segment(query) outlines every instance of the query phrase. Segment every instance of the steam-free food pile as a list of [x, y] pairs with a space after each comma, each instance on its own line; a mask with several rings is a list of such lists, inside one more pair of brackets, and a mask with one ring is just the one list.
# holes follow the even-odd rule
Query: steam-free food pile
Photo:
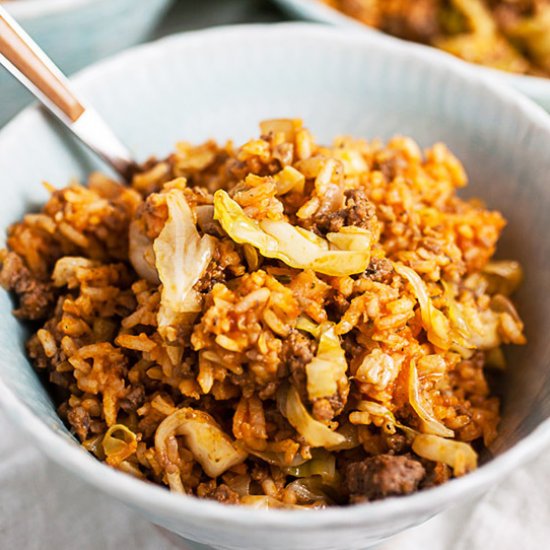
[[38, 371], [47, 375], [59, 404], [59, 413], [85, 448], [103, 462], [141, 479], [168, 486], [172, 491], [259, 507], [319, 507], [373, 500], [429, 488], [476, 468], [479, 451], [496, 438], [500, 404], [489, 388], [485, 370], [505, 368], [501, 344], [524, 344], [523, 325], [509, 297], [522, 279], [517, 262], [491, 260], [505, 219], [476, 200], [464, 201], [455, 193], [468, 182], [463, 167], [442, 143], [422, 152], [413, 140], [399, 136], [386, 143], [338, 136], [330, 147], [319, 145], [299, 120], [272, 120], [261, 123], [261, 135], [237, 148], [231, 143], [180, 144], [169, 158], [144, 164], [129, 188], [94, 173], [85, 186], [74, 183], [59, 190], [47, 183], [51, 196], [40, 213], [30, 213], [8, 230], [7, 249], [1, 252], [0, 282], [17, 297], [16, 317], [32, 323], [27, 353]]
[[434, 46], [471, 62], [511, 72], [546, 77], [550, 77], [550, 0], [320, 0], [365, 24], [398, 37]]

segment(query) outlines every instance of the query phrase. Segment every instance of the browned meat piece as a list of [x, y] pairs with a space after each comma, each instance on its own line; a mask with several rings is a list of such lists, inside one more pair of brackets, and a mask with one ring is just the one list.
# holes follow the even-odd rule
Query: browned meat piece
[[214, 260], [211, 261], [202, 277], [198, 280], [194, 287], [196, 291], [204, 293], [209, 293], [217, 282], [225, 282], [226, 278], [223, 267], [220, 266], [219, 263]]
[[315, 399], [312, 406], [312, 411], [313, 417], [319, 420], [332, 420], [341, 413], [347, 401], [348, 393], [348, 387], [342, 388], [335, 394], [327, 398], [323, 398]]
[[380, 282], [385, 283], [389, 282], [390, 277], [393, 270], [392, 262], [384, 258], [373, 258], [370, 263], [367, 269], [361, 276], [369, 279], [376, 282]]
[[405, 39], [419, 42], [428, 43], [440, 32], [439, 23], [439, 8], [440, 0], [415, 0], [413, 3], [408, 0], [394, 0], [389, 2], [383, 9], [384, 13], [382, 20], [382, 30], [391, 34]]
[[90, 415], [83, 407], [79, 406], [69, 410], [67, 415], [67, 419], [74, 431], [81, 441], [84, 441], [87, 437], [88, 433], [90, 429]]
[[372, 457], [360, 462], [356, 462], [348, 465], [345, 471], [345, 479], [346, 487], [350, 495], [350, 502], [356, 502], [362, 500], [374, 500], [390, 496], [405, 495], [413, 492], [417, 489], [419, 484], [425, 476], [425, 470], [420, 462], [404, 455], [398, 456], [384, 454]]
[[407, 168], [407, 159], [400, 153], [393, 152], [389, 155], [385, 155], [381, 158], [375, 159], [373, 169], [381, 172], [387, 182], [391, 182]]
[[213, 494], [213, 498], [219, 502], [227, 504], [239, 504], [239, 495], [229, 487], [225, 484], [221, 484], [221, 485], [217, 487]]
[[374, 28], [378, 28], [381, 26], [383, 14], [383, 2], [388, 0], [324, 0], [327, 4], [332, 5], [347, 15], [357, 19], [363, 23]]
[[59, 372], [55, 370], [50, 370], [49, 380], [53, 385], [65, 390], [70, 390], [71, 386], [75, 380], [71, 372]]
[[362, 189], [351, 189], [344, 192], [346, 199], [346, 215], [344, 221], [344, 225], [349, 226], [355, 226], [368, 228], [368, 222], [375, 216], [376, 212], [375, 206], [369, 201], [364, 190]]
[[315, 351], [315, 343], [306, 336], [297, 330], [292, 330], [287, 338], [283, 341], [282, 356], [283, 363], [287, 368], [297, 388], [305, 388], [306, 380], [305, 366], [313, 359]]
[[138, 385], [130, 388], [128, 394], [119, 402], [120, 406], [125, 412], [130, 413], [134, 412], [143, 405], [145, 397], [145, 392], [143, 386]]
[[431, 488], [446, 482], [451, 478], [451, 471], [448, 466], [440, 462], [436, 462], [425, 460], [421, 460], [426, 470], [426, 475], [421, 484], [422, 488]]
[[218, 486], [216, 484], [216, 480], [212, 479], [210, 481], [199, 484], [197, 488], [197, 496], [204, 498], [214, 499], [222, 503], [229, 504], [239, 504], [239, 495], [228, 486], [223, 483]]
[[331, 213], [325, 213], [315, 217], [315, 224], [318, 230], [322, 232], [338, 232], [343, 226], [355, 226], [365, 228], [369, 228], [371, 221], [375, 216], [376, 212], [375, 206], [369, 201], [364, 190], [360, 189], [351, 189], [344, 192], [346, 200], [344, 208]]
[[405, 450], [410, 449], [410, 444], [407, 439], [404, 435], [398, 433], [392, 434], [385, 434], [384, 432], [383, 437], [388, 447], [389, 452], [397, 454], [403, 453]]
[[496, 18], [498, 23], [502, 23], [507, 21], [515, 23], [519, 18], [533, 16], [538, 7], [548, 3], [548, 0], [489, 0], [488, 4]]
[[10, 251], [6, 256], [3, 262], [0, 274], [0, 284], [7, 290], [15, 292], [19, 301], [19, 308], [14, 311], [14, 314], [21, 319], [36, 320], [46, 318], [53, 304], [55, 297], [51, 283], [37, 279], [26, 266], [20, 256]]
[[50, 362], [44, 351], [43, 345], [41, 343], [36, 334], [33, 334], [29, 340], [26, 345], [27, 351], [29, 356], [33, 362], [34, 365], [39, 369], [46, 369], [50, 364]]
[[330, 402], [328, 398], [321, 398], [315, 400], [313, 404], [312, 411], [313, 417], [320, 421], [326, 420], [330, 420], [335, 417], [335, 412], [333, 407]]
[[326, 308], [330, 315], [334, 315], [338, 320], [346, 312], [350, 305], [350, 301], [339, 291], [336, 289], [332, 289], [327, 297]]

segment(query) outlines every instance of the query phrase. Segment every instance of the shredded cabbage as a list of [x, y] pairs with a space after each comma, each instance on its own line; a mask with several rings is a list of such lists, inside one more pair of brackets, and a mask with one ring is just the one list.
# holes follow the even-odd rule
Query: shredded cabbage
[[358, 431], [356, 426], [350, 423], [345, 423], [335, 432], [345, 437], [341, 444], [331, 446], [329, 451], [336, 451], [349, 450], [357, 447], [361, 445], [359, 438]]
[[329, 449], [334, 446], [340, 445], [346, 441], [346, 437], [333, 431], [326, 425], [312, 418], [306, 409], [301, 400], [297, 390], [294, 386], [290, 386], [287, 393], [285, 411], [287, 420], [306, 441], [311, 447], [324, 447]]
[[414, 289], [420, 308], [423, 327], [426, 331], [428, 339], [431, 343], [444, 350], [448, 350], [451, 345], [450, 328], [449, 321], [441, 311], [434, 307], [425, 284], [421, 277], [411, 268], [395, 262], [394, 268], [397, 273], [408, 281]]
[[[311, 269], [317, 272], [333, 276], [343, 276], [361, 273], [368, 267], [370, 260], [370, 247], [360, 250], [329, 250], [329, 243], [311, 232], [282, 221], [276, 221], [265, 219], [259, 222], [247, 216], [239, 204], [231, 199], [225, 190], [217, 190], [214, 196], [215, 217], [232, 240], [240, 244], [250, 244], [259, 250], [264, 257], [279, 259], [289, 266], [300, 269]], [[366, 242], [365, 236], [361, 235], [362, 243]], [[349, 235], [343, 238], [349, 241]]]
[[300, 171], [290, 166], [285, 166], [282, 170], [273, 176], [277, 187], [277, 194], [282, 195], [292, 191], [302, 193], [305, 185], [305, 177]]
[[337, 393], [339, 384], [347, 384], [346, 372], [348, 367], [344, 351], [341, 346], [339, 337], [335, 332], [335, 327], [333, 323], [326, 323], [321, 326], [321, 332], [319, 340], [317, 352], [315, 358], [305, 367], [307, 376], [307, 390], [310, 400], [331, 396]]
[[320, 335], [322, 325], [320, 325], [312, 321], [311, 319], [304, 315], [300, 315], [297, 319], [296, 324], [296, 328], [303, 331], [307, 332], [313, 336], [318, 339]]
[[444, 463], [453, 468], [454, 476], [460, 476], [476, 468], [477, 466], [477, 454], [469, 444], [462, 442], [445, 439], [436, 435], [418, 434], [412, 444], [413, 451], [418, 455], [429, 460]]
[[372, 241], [372, 235], [370, 231], [366, 229], [354, 226], [348, 226], [341, 228], [340, 232], [329, 232], [326, 236], [328, 241], [341, 250], [354, 251], [365, 251], [370, 252]]
[[448, 428], [436, 419], [431, 408], [425, 401], [421, 393], [416, 365], [414, 360], [411, 360], [409, 368], [409, 376], [408, 387], [409, 401], [414, 410], [422, 421], [422, 432], [437, 435], [443, 437], [454, 437], [454, 432]]
[[250, 454], [262, 459], [269, 464], [283, 468], [286, 467], [294, 467], [299, 466], [307, 462], [307, 459], [302, 457], [299, 453], [296, 454], [290, 463], [287, 461], [285, 453], [281, 451], [265, 450], [261, 451], [249, 448], [250, 447], [244, 447], [246, 451]]
[[448, 313], [452, 331], [452, 336], [453, 344], [451, 347], [452, 350], [459, 352], [462, 357], [467, 358], [471, 357], [476, 346], [474, 345], [473, 340], [472, 330], [465, 316], [464, 307], [461, 303], [455, 300], [455, 293], [451, 285], [442, 280], [442, 284], [444, 289], [444, 297], [447, 305]]
[[483, 273], [494, 279], [495, 292], [508, 296], [514, 292], [520, 284], [523, 278], [523, 271], [521, 266], [517, 261], [504, 260], [500, 261], [491, 261], [486, 264], [483, 269]]
[[102, 443], [103, 450], [106, 458], [106, 462], [112, 466], [116, 466], [136, 452], [137, 446], [137, 438], [136, 434], [123, 424], [115, 424], [108, 429], [103, 438]]
[[321, 476], [324, 482], [330, 483], [334, 481], [336, 477], [336, 464], [335, 455], [322, 449], [313, 450], [313, 455], [312, 459], [298, 466], [290, 467], [285, 468], [285, 472], [290, 475], [301, 478], [314, 476], [316, 475]]
[[[404, 432], [408, 438], [414, 438], [418, 433], [417, 431], [404, 425], [397, 421], [393, 413], [386, 407], [376, 402], [363, 400], [359, 402], [357, 407], [359, 411], [366, 412], [373, 417], [382, 420], [383, 427], [387, 433], [395, 433], [395, 428], [398, 428]], [[380, 421], [373, 420], [375, 425], [379, 425]]]
[[453, 342], [451, 349], [459, 352], [463, 357], [468, 358], [473, 354], [473, 350], [478, 349], [488, 350], [500, 345], [500, 339], [498, 333], [498, 315], [492, 309], [488, 309], [480, 311], [474, 302], [471, 304], [463, 304], [455, 300], [454, 292], [451, 286], [443, 281], [442, 283], [445, 290], [444, 296], [447, 304], [448, 312], [451, 325], [451, 338]]
[[163, 420], [158, 427], [155, 434], [155, 447], [161, 463], [170, 462], [168, 456], [168, 441], [171, 437], [184, 436], [187, 445], [195, 458], [208, 476], [215, 478], [233, 466], [242, 462], [247, 458], [247, 453], [233, 443], [230, 437], [223, 431], [209, 414], [190, 408], [182, 408], [173, 413]]
[[322, 506], [333, 503], [334, 499], [327, 492], [334, 493], [337, 488], [333, 485], [335, 484], [326, 485], [324, 480], [318, 476], [312, 476], [295, 480], [287, 485], [286, 489], [292, 491], [295, 495], [298, 501], [303, 504], [310, 504]]
[[201, 296], [192, 288], [206, 269], [212, 257], [214, 245], [211, 237], [206, 235], [201, 238], [194, 223], [192, 213], [183, 194], [178, 189], [172, 189], [166, 195], [166, 202], [168, 209], [168, 218], [161, 232], [153, 244], [156, 268], [162, 285], [161, 301], [158, 316], [158, 331], [165, 340], [174, 341], [178, 334], [177, 327], [185, 329], [190, 327], [201, 308]]

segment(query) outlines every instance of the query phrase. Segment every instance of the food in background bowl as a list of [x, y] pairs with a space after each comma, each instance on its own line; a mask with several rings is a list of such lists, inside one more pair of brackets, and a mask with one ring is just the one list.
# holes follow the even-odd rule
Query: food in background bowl
[[455, 192], [468, 181], [460, 162], [440, 143], [422, 153], [413, 140], [397, 136], [386, 144], [339, 136], [331, 146], [320, 146], [298, 120], [272, 120], [261, 123], [261, 136], [241, 146], [181, 143], [167, 160], [147, 163], [128, 188], [94, 173], [85, 187], [75, 184], [56, 191], [39, 214], [29, 214], [9, 229], [0, 281], [19, 298], [15, 315], [40, 325], [26, 345], [34, 366], [47, 374], [60, 403], [59, 411], [87, 450], [110, 465], [139, 478], [167, 485], [174, 491], [259, 507], [323, 507], [406, 494], [442, 483], [476, 468], [478, 451], [496, 438], [500, 403], [488, 387], [484, 367], [503, 367], [502, 343], [524, 344], [522, 323], [509, 297], [520, 281], [522, 271], [516, 262], [491, 260], [505, 219], [476, 200], [464, 201]]
[[321, 1], [366, 24], [398, 37], [432, 45], [471, 62], [515, 73], [546, 77], [550, 76], [550, 0], [544, 0], [325, 0]]

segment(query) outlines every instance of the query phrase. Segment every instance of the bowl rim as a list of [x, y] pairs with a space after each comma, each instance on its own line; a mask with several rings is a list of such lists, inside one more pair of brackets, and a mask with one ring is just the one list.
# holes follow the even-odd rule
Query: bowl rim
[[[98, 0], [15, 0], [17, 1], [8, 2], [5, 6], [11, 15], [16, 18], [19, 22], [23, 22], [45, 16], [58, 15], [64, 12], [68, 13], [98, 2]], [[111, 2], [115, 0], [101, 0], [104, 2]]]
[[[402, 497], [343, 507], [331, 507], [313, 512], [308, 510], [261, 510], [243, 506], [228, 506], [217, 502], [185, 495], [175, 494], [160, 486], [147, 483], [115, 470], [94, 458], [77, 444], [57, 433], [35, 414], [0, 377], [0, 404], [8, 417], [26, 434], [33, 439], [47, 456], [89, 483], [116, 498], [152, 512], [158, 517], [200, 524], [215, 521], [228, 530], [245, 527], [256, 528], [298, 529], [305, 531], [324, 529], [342, 529], [387, 521], [400, 514], [410, 515], [413, 510], [418, 513], [431, 514], [456, 502], [457, 498], [478, 494], [519, 466], [536, 457], [550, 442], [550, 418], [545, 420], [530, 433], [508, 450], [470, 474], [437, 487]], [[144, 57], [161, 56], [165, 50], [187, 43], [195, 47], [214, 38], [219, 41], [249, 39], [252, 35], [265, 42], [267, 35], [281, 39], [288, 35], [294, 38], [307, 36], [316, 40], [378, 50], [382, 53], [407, 57], [413, 61], [430, 62], [434, 70], [453, 71], [467, 86], [476, 85], [507, 103], [550, 137], [550, 118], [544, 110], [517, 92], [492, 81], [473, 71], [465, 64], [433, 49], [393, 40], [381, 40], [377, 37], [309, 23], [235, 25], [177, 34], [151, 43], [132, 48], [93, 65], [79, 73], [74, 80], [76, 89], [127, 63], [132, 63]], [[39, 106], [31, 106], [18, 115], [0, 131], [0, 146], [14, 128], [32, 122], [40, 112]]]
[[92, 4], [95, 0], [17, 0], [9, 2], [5, 5], [11, 15], [21, 20], [29, 19], [71, 10], [79, 8], [88, 4]]
[[[310, 20], [343, 27], [359, 32], [379, 35], [390, 40], [414, 44], [414, 43], [385, 33], [375, 28], [370, 27], [330, 6], [323, 3], [319, 0], [273, 0], [283, 8]], [[460, 61], [480, 73], [504, 80], [509, 84], [518, 88], [524, 93], [539, 98], [550, 100], [550, 77], [546, 78], [513, 73], [468, 62], [428, 45], [422, 45], [423, 47], [436, 50]]]

